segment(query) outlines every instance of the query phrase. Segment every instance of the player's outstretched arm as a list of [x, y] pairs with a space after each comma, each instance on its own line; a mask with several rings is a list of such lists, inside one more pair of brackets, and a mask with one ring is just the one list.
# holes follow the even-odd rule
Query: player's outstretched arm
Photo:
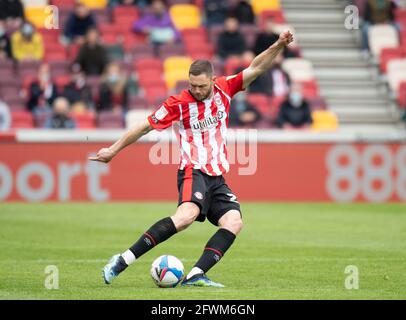
[[251, 63], [247, 68], [243, 70], [243, 89], [247, 88], [252, 81], [253, 81], [260, 75], [270, 68], [274, 59], [283, 50], [285, 46], [289, 45], [293, 40], [293, 36], [290, 31], [286, 31], [281, 33], [278, 40], [272, 45], [255, 57]]
[[117, 141], [111, 146], [107, 148], [100, 149], [95, 157], [89, 157], [88, 159], [93, 161], [97, 161], [107, 163], [112, 160], [115, 155], [127, 146], [135, 142], [144, 135], [151, 131], [153, 129], [147, 119], [128, 131]]

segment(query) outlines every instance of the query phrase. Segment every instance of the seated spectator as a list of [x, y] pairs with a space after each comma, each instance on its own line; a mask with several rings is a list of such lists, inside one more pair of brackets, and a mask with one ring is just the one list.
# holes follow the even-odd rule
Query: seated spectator
[[283, 60], [283, 55], [279, 54], [275, 59], [270, 69], [253, 81], [248, 88], [249, 92], [254, 93], [262, 93], [266, 94], [270, 96], [278, 97], [285, 96], [288, 94], [291, 81], [289, 75], [282, 69], [281, 64]]
[[10, 39], [6, 32], [6, 27], [4, 21], [0, 20], [0, 60], [11, 59], [12, 57], [11, 48]]
[[91, 28], [87, 31], [84, 44], [80, 48], [75, 63], [79, 64], [81, 68], [85, 73], [87, 75], [101, 75], [105, 68], [108, 63], [108, 54], [105, 48], [99, 41], [99, 34], [96, 28]]
[[229, 16], [233, 16], [234, 17], [238, 20], [240, 24], [254, 24], [255, 22], [255, 15], [253, 11], [253, 9], [249, 1], [245, 0], [240, 0], [231, 8], [229, 12]]
[[247, 126], [252, 126], [262, 118], [258, 110], [251, 104], [247, 101], [246, 96], [246, 92], [242, 91], [237, 94], [231, 101], [229, 120], [230, 127]]
[[369, 51], [370, 51], [368, 38], [369, 26], [377, 24], [391, 24], [399, 30], [398, 26], [395, 22], [394, 12], [397, 6], [393, 1], [389, 0], [367, 0], [365, 5], [364, 20], [362, 27], [362, 40], [363, 54], [366, 59], [370, 56]]
[[102, 77], [102, 82], [99, 89], [99, 103], [97, 107], [97, 111], [102, 111], [111, 110], [119, 112], [126, 111], [128, 106], [128, 102], [129, 88], [127, 78], [117, 63], [110, 63], [106, 68], [106, 70]]
[[11, 39], [12, 56], [18, 61], [31, 60], [41, 61], [44, 55], [44, 49], [42, 36], [36, 32], [32, 24], [26, 22], [21, 26], [20, 30], [13, 33]]
[[20, 0], [1, 0], [0, 3], [0, 20], [4, 21], [6, 23], [7, 27], [14, 28], [20, 28], [25, 18], [24, 17], [24, 9], [22, 4]]
[[[274, 31], [274, 24], [272, 19], [267, 19], [265, 23], [264, 30], [257, 35], [254, 45], [253, 49], [252, 49], [255, 55], [258, 55], [278, 40], [279, 34]], [[286, 58], [292, 58], [298, 56], [297, 52], [291, 49], [292, 48], [287, 46], [284, 48], [283, 55]]]
[[64, 87], [62, 95], [68, 100], [71, 106], [71, 111], [74, 113], [83, 113], [90, 110], [94, 110], [94, 104], [93, 102], [91, 88], [87, 85], [86, 81], [86, 77], [84, 73], [78, 64], [73, 64], [71, 72], [71, 82]]
[[31, 83], [29, 87], [28, 98], [27, 106], [28, 110], [32, 111], [36, 117], [40, 116], [42, 114], [51, 112], [51, 107], [54, 101], [58, 95], [57, 88], [56, 84], [52, 80], [51, 76], [50, 67], [48, 64], [44, 63], [39, 68], [37, 78]]
[[226, 1], [210, 0], [204, 0], [205, 26], [210, 27], [214, 25], [224, 24], [225, 19], [227, 13], [228, 5]]
[[89, 28], [93, 28], [97, 25], [95, 19], [87, 6], [79, 2], [77, 2], [75, 6], [74, 10], [70, 15], [65, 25], [63, 34], [65, 38], [68, 43], [74, 42], [79, 44], [83, 44], [85, 35]]
[[11, 118], [10, 111], [8, 105], [4, 102], [0, 100], [0, 132], [3, 131], [7, 131], [10, 129], [11, 125]]
[[58, 97], [54, 102], [53, 107], [53, 111], [49, 118], [45, 121], [45, 128], [52, 129], [74, 129], [76, 126], [75, 121], [69, 117], [69, 113], [70, 109], [69, 103], [67, 99], [63, 97]]
[[166, 43], [172, 43], [177, 41], [180, 39], [180, 35], [175, 27], [168, 11], [165, 6], [164, 2], [160, 0], [154, 0], [151, 5], [151, 12], [144, 15], [133, 24], [133, 31], [144, 34], [148, 36], [151, 43], [155, 45], [158, 45]]
[[224, 60], [232, 56], [241, 56], [245, 52], [247, 48], [246, 43], [244, 37], [240, 31], [238, 30], [239, 26], [238, 19], [230, 17], [225, 20], [224, 27], [224, 31], [219, 35], [217, 43], [217, 54]]
[[279, 111], [277, 120], [277, 124], [279, 128], [306, 128], [312, 124], [312, 119], [310, 107], [308, 102], [303, 99], [302, 93], [302, 89], [300, 84], [293, 84], [290, 91], [288, 98], [283, 102]]

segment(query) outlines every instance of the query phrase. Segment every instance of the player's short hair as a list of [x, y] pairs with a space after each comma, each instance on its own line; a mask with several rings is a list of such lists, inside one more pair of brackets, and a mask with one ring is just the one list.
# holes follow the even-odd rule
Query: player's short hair
[[206, 74], [210, 79], [213, 75], [213, 67], [210, 61], [206, 60], [195, 60], [191, 65], [189, 71], [189, 75], [193, 74], [191, 75], [197, 76], [201, 74]]

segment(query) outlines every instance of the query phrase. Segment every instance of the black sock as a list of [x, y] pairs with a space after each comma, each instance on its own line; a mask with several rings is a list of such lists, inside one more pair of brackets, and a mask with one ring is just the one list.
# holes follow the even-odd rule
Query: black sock
[[202, 269], [206, 273], [210, 269], [218, 262], [233, 243], [236, 237], [233, 233], [226, 229], [221, 228], [213, 235], [207, 243], [202, 255], [198, 261], [194, 266]]
[[158, 244], [168, 239], [177, 232], [176, 228], [171, 218], [168, 217], [161, 220], [156, 223], [146, 232], [140, 237], [141, 238], [128, 249], [138, 258]]

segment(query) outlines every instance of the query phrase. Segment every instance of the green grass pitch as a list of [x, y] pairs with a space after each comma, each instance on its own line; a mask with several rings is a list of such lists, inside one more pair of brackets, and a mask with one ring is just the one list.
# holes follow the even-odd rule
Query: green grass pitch
[[[406, 210], [403, 204], [323, 204], [243, 203], [244, 229], [220, 263], [207, 273], [210, 278], [226, 285], [226, 288], [183, 288], [159, 289], [151, 280], [149, 272], [151, 263], [158, 255], [167, 254], [175, 255], [182, 260], [188, 272], [200, 255], [205, 244], [216, 228], [208, 222], [194, 224], [188, 229], [178, 234], [149, 252], [117, 278], [113, 284], [108, 286], [102, 281], [101, 269], [112, 255], [124, 251], [146, 230], [158, 219], [170, 215], [177, 206], [173, 203], [45, 204], [30, 204], [0, 203], [0, 299], [208, 299], [212, 300], [225, 299], [406, 299]], [[359, 289], [345, 289], [345, 268], [350, 265], [357, 266], [359, 273]], [[49, 265], [57, 266], [59, 273], [59, 289], [47, 290], [44, 284], [47, 275], [44, 269]]]

